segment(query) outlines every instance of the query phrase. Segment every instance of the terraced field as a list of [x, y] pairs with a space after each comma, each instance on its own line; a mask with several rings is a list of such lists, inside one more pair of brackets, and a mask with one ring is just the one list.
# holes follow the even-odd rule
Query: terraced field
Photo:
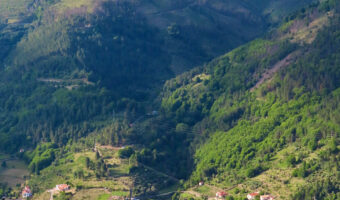
[[[51, 166], [41, 171], [41, 177], [33, 176], [30, 182], [33, 188], [40, 186], [39, 190], [45, 189], [45, 192], [35, 195], [34, 199], [40, 200], [46, 198], [49, 193], [49, 189], [53, 188], [56, 184], [67, 183], [74, 189], [74, 193], [71, 199], [96, 199], [105, 194], [110, 194], [113, 192], [124, 192], [128, 191], [131, 180], [128, 176], [127, 170], [128, 166], [128, 162], [118, 159], [116, 150], [112, 150], [109, 152], [105, 149], [105, 157], [103, 157], [104, 162], [108, 164], [115, 160], [117, 164], [115, 165], [114, 170], [115, 173], [108, 177], [102, 178], [96, 177], [95, 172], [91, 169], [86, 168], [85, 163], [85, 159], [86, 157], [93, 161], [96, 160], [94, 151], [87, 151], [71, 154], [67, 158], [64, 164]], [[80, 170], [84, 173], [84, 178], [75, 177], [74, 173]], [[45, 179], [47, 181], [40, 182]]]
[[0, 183], [7, 184], [11, 187], [15, 188], [18, 185], [23, 185], [25, 181], [29, 174], [27, 167], [27, 166], [23, 161], [16, 158], [11, 158], [9, 155], [5, 154], [0, 154], [0, 163], [6, 162], [6, 167], [0, 167]]

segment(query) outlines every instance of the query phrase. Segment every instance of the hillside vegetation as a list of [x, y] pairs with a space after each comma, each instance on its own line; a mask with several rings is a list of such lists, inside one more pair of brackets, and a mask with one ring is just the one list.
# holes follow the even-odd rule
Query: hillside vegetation
[[[182, 75], [166, 83], [162, 101], [162, 106], [169, 119], [174, 119], [175, 128], [186, 125], [186, 138], [196, 135], [190, 147], [186, 146], [194, 152], [193, 171], [186, 186], [196, 185], [201, 179], [221, 188], [236, 188], [231, 191], [232, 196], [243, 199], [247, 193], [258, 190], [276, 195], [281, 199], [339, 199], [339, 112], [339, 54], [338, 50], [339, 6], [335, 1], [326, 1], [294, 14], [276, 31], [272, 31], [266, 38], [256, 40], [236, 49], [204, 66]], [[308, 27], [316, 21], [320, 22], [313, 32]], [[295, 32], [302, 34], [311, 34], [308, 38], [296, 36]], [[262, 84], [256, 84], [261, 80]]]
[[[340, 199], [340, 175], [339, 171], [340, 97], [340, 6], [338, 0], [305, 1], [291, 0], [197, 1], [193, 0], [171, 1], [166, 0], [106, 1], [39, 0], [33, 1], [12, 2], [16, 11], [10, 11], [12, 19], [0, 20], [0, 44], [4, 50], [0, 54], [0, 151], [14, 153], [23, 147], [26, 153], [16, 153], [17, 157], [26, 160], [31, 174], [26, 183], [33, 188], [36, 200], [49, 198], [49, 189], [60, 183], [69, 183], [73, 191], [54, 195], [56, 199], [108, 199], [112, 196], [127, 196], [131, 188], [134, 196], [144, 199], [173, 199], [205, 199], [214, 196], [217, 191], [224, 190], [228, 192], [228, 199], [244, 199], [249, 192], [259, 191], [274, 195], [279, 199]], [[19, 186], [13, 191], [1, 183], [1, 193], [14, 197], [19, 197]], [[196, 187], [200, 181], [205, 181], [205, 187]]]
[[[139, 116], [158, 108], [151, 102], [158, 95], [164, 82], [178, 73], [209, 60], [263, 33], [274, 20], [264, 16], [264, 10], [270, 6], [273, 10], [280, 7], [265, 3], [254, 4], [236, 1], [225, 2], [221, 1], [202, 2], [190, 1], [121, 1], [117, 2], [107, 1], [72, 1], [68, 0], [56, 1], [41, 0], [20, 2], [12, 1], [0, 5], [1, 10], [7, 10], [19, 20], [12, 23], [4, 20], [0, 40], [4, 43], [0, 61], [1, 65], [0, 102], [2, 110], [0, 131], [1, 149], [10, 152], [15, 151], [24, 144], [37, 144], [41, 141], [51, 141], [61, 145], [71, 138], [78, 138], [88, 134], [109, 124], [113, 113], [124, 115], [126, 124], [133, 122]], [[284, 8], [287, 12], [296, 6]], [[12, 11], [7, 4], [15, 5]]]

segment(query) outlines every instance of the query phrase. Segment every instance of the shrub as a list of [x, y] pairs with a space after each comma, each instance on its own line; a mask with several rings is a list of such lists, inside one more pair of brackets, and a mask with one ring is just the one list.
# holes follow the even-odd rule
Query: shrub
[[129, 158], [133, 153], [134, 155], [134, 150], [130, 147], [125, 147], [127, 148], [120, 149], [118, 152], [118, 156], [121, 158]]
[[246, 172], [246, 176], [250, 178], [254, 177], [258, 175], [265, 170], [264, 169], [262, 166], [254, 166], [256, 167], [249, 168]]

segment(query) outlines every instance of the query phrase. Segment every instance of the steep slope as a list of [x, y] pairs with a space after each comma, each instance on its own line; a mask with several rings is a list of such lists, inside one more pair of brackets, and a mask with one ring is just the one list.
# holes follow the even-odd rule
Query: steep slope
[[[338, 42], [339, 42], [339, 5], [337, 1], [324, 1], [293, 15], [277, 30], [273, 31], [267, 37], [253, 41], [209, 63], [205, 66], [179, 76], [165, 84], [162, 102], [164, 113], [172, 122], [174, 127], [186, 127], [186, 131], [182, 132], [184, 140], [175, 142], [178, 148], [192, 149], [194, 156], [193, 172], [185, 187], [195, 186], [201, 180], [205, 180], [207, 185], [214, 185], [229, 192], [234, 198], [243, 199], [249, 192], [258, 191], [275, 195], [280, 199], [339, 199], [339, 135], [340, 131], [339, 110], [339, 83], [340, 70]], [[196, 190], [204, 196], [209, 194], [208, 189]], [[158, 151], [167, 150], [162, 147], [154, 147]], [[187, 151], [182, 152], [176, 151], [177, 154], [185, 155]], [[179, 194], [173, 198], [181, 198]]]
[[[174, 199], [184, 199], [193, 194], [198, 198], [214, 195], [217, 190], [229, 190], [230, 198], [243, 199], [247, 193], [258, 190], [275, 195], [280, 199], [335, 199], [339, 198], [339, 68], [339, 1], [322, 1], [286, 17], [284, 23], [261, 39], [257, 39], [226, 54], [201, 67], [196, 68], [165, 83], [162, 96], [154, 101], [153, 97], [157, 96], [160, 83], [182, 70], [182, 65], [189, 63], [189, 68], [263, 33], [268, 23], [278, 16], [283, 17], [285, 13], [270, 12], [273, 16], [268, 18], [264, 14], [282, 7], [282, 1], [229, 1], [203, 1], [111, 2], [75, 1], [64, 0], [56, 2], [37, 1], [35, 17], [28, 34], [18, 43], [11, 46], [9, 55], [5, 54], [0, 86], [0, 149], [15, 153], [21, 146], [30, 149], [23, 157], [27, 158], [31, 172], [35, 174], [29, 182], [35, 189], [36, 196], [60, 182], [71, 182], [81, 192], [64, 198], [76, 199], [83, 192], [90, 192], [89, 187], [107, 188], [126, 193], [127, 187], [126, 179], [135, 183], [134, 193], [146, 198], [161, 199], [157, 192], [176, 183], [183, 192], [174, 195]], [[110, 145], [107, 154], [102, 156], [89, 151], [103, 145]], [[132, 147], [127, 149], [122, 159], [117, 157], [116, 150], [127, 144]], [[206, 188], [192, 187], [202, 180], [206, 181]], [[161, 109], [157, 111], [157, 100], [161, 100]], [[291, 4], [287, 4], [284, 10], [292, 8]], [[43, 141], [53, 142], [39, 145]], [[112, 184], [113, 180], [120, 184]], [[87, 164], [86, 156], [90, 157]]]
[[15, 46], [16, 44], [26, 32], [26, 31], [33, 20], [35, 16], [33, 12], [34, 9], [33, 0], [27, 0], [23, 1], [15, 0], [13, 1], [5, 0], [1, 2], [0, 9], [0, 44], [1, 48], [0, 55], [0, 65], [2, 66], [5, 58], [9, 53]]
[[[291, 12], [291, 8], [297, 10], [303, 6], [313, 1], [259, 1], [222, 1], [218, 0], [206, 1], [184, 0], [186, 1], [170, 1], [163, 0], [159, 1], [142, 1], [138, 6], [137, 11], [144, 15], [150, 25], [155, 26], [163, 32], [167, 31], [171, 35], [164, 41], [171, 57], [171, 69], [177, 74], [193, 67], [199, 65], [236, 47], [237, 46], [258, 36], [272, 24], [278, 21], [277, 18]], [[267, 15], [270, 11], [270, 16]]]
[[[264, 15], [266, 8], [279, 9], [279, 7], [266, 2], [253, 4], [246, 1], [123, 1], [92, 1], [88, 0], [76, 1], [67, 0], [57, 1], [31, 1], [9, 2], [18, 5], [18, 15], [26, 14], [28, 16], [14, 22], [2, 16], [4, 26], [22, 27], [24, 29], [8, 43], [7, 36], [12, 36], [13, 32], [4, 30], [6, 46], [2, 45], [1, 60], [0, 91], [1, 119], [0, 134], [2, 150], [15, 151], [24, 144], [37, 144], [41, 141], [53, 141], [61, 145], [65, 143], [71, 138], [76, 139], [104, 126], [111, 125], [112, 113], [124, 113], [126, 125], [132, 122], [139, 116], [154, 109], [153, 99], [160, 91], [162, 83], [176, 74], [204, 62], [261, 34], [268, 28], [272, 20]], [[289, 11], [295, 9], [295, 5], [283, 9]], [[0, 9], [6, 9], [5, 4], [1, 4]], [[301, 5], [312, 1], [303, 1]]]

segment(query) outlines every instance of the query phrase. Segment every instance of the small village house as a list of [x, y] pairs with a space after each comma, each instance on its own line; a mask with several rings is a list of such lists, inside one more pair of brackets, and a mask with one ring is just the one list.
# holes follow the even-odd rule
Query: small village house
[[56, 185], [56, 190], [61, 191], [66, 191], [70, 189], [70, 186], [66, 184], [58, 184], [60, 185]]
[[270, 195], [261, 195], [260, 198], [260, 200], [273, 200], [276, 198], [274, 196]]
[[248, 200], [255, 200], [256, 196], [260, 195], [259, 194], [259, 192], [253, 192], [255, 193], [251, 193], [247, 195]]
[[201, 180], [199, 183], [199, 186], [203, 186], [204, 184], [203, 180], [202, 182]]
[[219, 199], [224, 199], [227, 195], [227, 193], [223, 191], [220, 191], [216, 193], [216, 198]]
[[30, 188], [27, 186], [26, 185], [22, 192], [22, 197], [24, 198], [28, 198], [32, 196], [32, 192]]

